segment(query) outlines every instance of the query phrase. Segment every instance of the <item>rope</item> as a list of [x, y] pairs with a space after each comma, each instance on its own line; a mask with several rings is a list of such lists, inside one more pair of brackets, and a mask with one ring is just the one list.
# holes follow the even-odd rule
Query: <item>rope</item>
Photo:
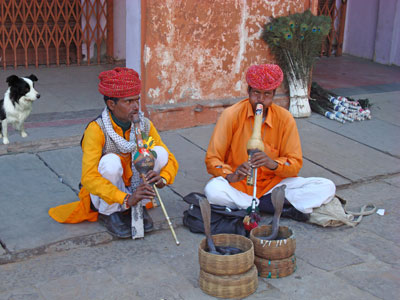
[[[376, 212], [377, 210], [376, 206], [370, 203], [361, 207], [360, 212], [356, 212], [348, 211], [345, 209], [344, 209], [346, 213], [351, 214], [356, 217], [358, 216], [358, 218], [357, 219], [352, 221], [353, 222], [356, 224], [360, 223], [363, 217], [363, 216], [367, 216], [372, 214]], [[368, 210], [366, 209], [370, 207], [370, 209]]]

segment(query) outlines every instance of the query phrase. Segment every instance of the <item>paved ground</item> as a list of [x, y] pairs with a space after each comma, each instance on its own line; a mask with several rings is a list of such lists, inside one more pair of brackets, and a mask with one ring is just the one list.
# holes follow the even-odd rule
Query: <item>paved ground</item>
[[[0, 299], [213, 299], [201, 292], [197, 282], [199, 272], [197, 249], [202, 236], [190, 233], [182, 224], [182, 213], [187, 207], [181, 197], [193, 191], [201, 192], [208, 177], [203, 162], [206, 148], [214, 125], [162, 132], [162, 138], [179, 160], [180, 168], [175, 184], [162, 190], [161, 194], [182, 245], [177, 248], [159, 207], [151, 211], [158, 229], [140, 241], [115, 240], [97, 223], [62, 225], [52, 220], [46, 213], [50, 207], [77, 199], [81, 154], [79, 142], [86, 123], [98, 115], [103, 105], [96, 88], [98, 72], [111, 66], [100, 66], [45, 69], [24, 69], [1, 71], [0, 87], [3, 91], [5, 78], [10, 74], [27, 75], [34, 72], [39, 78], [37, 88], [42, 95], [27, 122], [28, 137], [23, 139], [10, 129], [10, 145], [0, 145], [0, 185], [2, 209], [0, 215]], [[249, 299], [396, 299], [400, 291], [400, 237], [399, 232], [400, 218], [400, 118], [400, 68], [384, 66], [361, 59], [346, 56], [339, 58], [322, 59], [315, 68], [314, 79], [323, 86], [343, 95], [359, 98], [368, 97], [372, 103], [372, 121], [341, 124], [315, 114], [311, 118], [297, 120], [304, 154], [304, 165], [300, 176], [320, 176], [332, 179], [338, 187], [337, 194], [348, 200], [348, 209], [355, 210], [364, 204], [371, 203], [386, 210], [384, 217], [376, 214], [364, 218], [358, 227], [323, 228], [287, 220], [281, 222], [295, 231], [297, 242], [296, 255], [298, 259], [298, 270], [289, 277], [278, 279], [259, 279], [259, 288]], [[265, 215], [262, 222], [268, 222], [271, 216]]]

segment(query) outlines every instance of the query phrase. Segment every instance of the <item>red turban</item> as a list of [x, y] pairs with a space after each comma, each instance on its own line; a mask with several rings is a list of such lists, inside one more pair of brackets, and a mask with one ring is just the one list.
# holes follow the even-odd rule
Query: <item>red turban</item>
[[137, 72], [132, 69], [121, 67], [117, 67], [112, 70], [104, 71], [99, 74], [100, 83], [99, 84], [98, 89], [101, 94], [110, 97], [121, 98], [139, 95], [141, 91], [141, 81]]
[[249, 68], [246, 75], [246, 80], [249, 86], [256, 89], [265, 90], [273, 90], [277, 88], [281, 84], [283, 80], [283, 73], [281, 69], [278, 65], [272, 64], [265, 64], [261, 65], [254, 65]]

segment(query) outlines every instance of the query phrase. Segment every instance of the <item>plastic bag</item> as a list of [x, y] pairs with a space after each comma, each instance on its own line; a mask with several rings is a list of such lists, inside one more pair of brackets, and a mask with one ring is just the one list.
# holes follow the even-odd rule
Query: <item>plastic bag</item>
[[[377, 208], [372, 204], [368, 204], [363, 206], [358, 213], [354, 212], [346, 211], [344, 206], [347, 201], [336, 196], [331, 201], [326, 204], [324, 204], [317, 208], [314, 208], [311, 214], [308, 222], [325, 227], [336, 227], [346, 225], [353, 227], [360, 223], [363, 216], [370, 215], [375, 212]], [[356, 220], [355, 217], [359, 217]]]
[[[245, 235], [246, 233], [244, 227], [243, 220], [247, 213], [246, 210], [236, 210], [223, 206], [215, 205], [211, 204], [211, 234], [227, 233]], [[192, 233], [204, 233], [204, 225], [199, 205], [199, 201], [203, 196], [205, 199], [205, 195], [198, 193], [190, 193], [182, 199], [190, 205], [188, 209], [184, 211], [183, 223]]]

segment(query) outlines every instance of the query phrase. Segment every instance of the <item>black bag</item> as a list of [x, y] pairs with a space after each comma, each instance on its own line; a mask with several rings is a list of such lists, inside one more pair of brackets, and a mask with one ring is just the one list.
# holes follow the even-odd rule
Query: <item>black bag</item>
[[[211, 204], [211, 234], [228, 233], [232, 234], [247, 235], [243, 224], [243, 220], [247, 213], [245, 209], [236, 210], [223, 206], [215, 205]], [[183, 224], [190, 229], [191, 232], [196, 233], [204, 233], [204, 225], [199, 205], [199, 201], [201, 198], [205, 198], [205, 195], [192, 192], [182, 199], [190, 205], [188, 210], [184, 211]]]

